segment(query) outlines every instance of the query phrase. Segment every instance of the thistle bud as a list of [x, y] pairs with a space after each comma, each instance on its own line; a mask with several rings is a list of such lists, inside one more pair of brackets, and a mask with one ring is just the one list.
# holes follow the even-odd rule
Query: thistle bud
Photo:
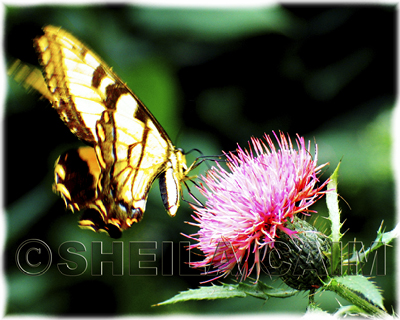
[[278, 231], [277, 235], [280, 238], [275, 241], [274, 248], [271, 253], [271, 264], [279, 273], [281, 279], [289, 286], [298, 290], [308, 290], [322, 286], [321, 280], [325, 280], [327, 278], [330, 265], [330, 260], [329, 256], [330, 248], [330, 240], [327, 236], [320, 232], [310, 224], [304, 220], [295, 217], [293, 223], [288, 222], [287, 228], [297, 232], [289, 236], [286, 232]]

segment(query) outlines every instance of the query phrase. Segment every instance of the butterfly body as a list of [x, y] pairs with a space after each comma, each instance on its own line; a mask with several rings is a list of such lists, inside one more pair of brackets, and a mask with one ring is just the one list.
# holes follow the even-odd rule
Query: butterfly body
[[182, 150], [175, 147], [162, 127], [146, 107], [139, 99], [102, 60], [72, 35], [60, 28], [52, 26], [47, 26], [43, 29], [44, 35], [34, 40], [34, 45], [39, 55], [47, 90], [33, 86], [49, 99], [63, 121], [78, 138], [86, 142], [89, 146], [61, 155], [55, 166], [55, 179], [54, 190], [61, 195], [69, 209], [76, 210], [88, 209], [90, 214], [83, 214], [79, 225], [98, 231], [105, 231], [112, 235], [119, 236], [121, 232], [140, 220], [145, 210], [148, 193], [155, 179], [159, 177], [161, 194], [165, 209], [173, 217], [178, 209], [181, 190], [180, 183], [190, 178], [186, 175], [192, 167], [188, 168]]

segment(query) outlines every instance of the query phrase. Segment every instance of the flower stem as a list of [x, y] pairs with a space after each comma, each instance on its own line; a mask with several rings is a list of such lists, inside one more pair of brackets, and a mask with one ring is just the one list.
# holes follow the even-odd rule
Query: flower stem
[[389, 316], [385, 311], [374, 305], [369, 302], [358, 295], [347, 287], [333, 279], [324, 287], [325, 290], [329, 290], [337, 294], [358, 307], [367, 313], [371, 315], [382, 317], [387, 317]]
[[315, 293], [315, 289], [311, 289], [309, 293], [309, 306], [313, 308], [315, 307], [315, 298], [314, 300]]

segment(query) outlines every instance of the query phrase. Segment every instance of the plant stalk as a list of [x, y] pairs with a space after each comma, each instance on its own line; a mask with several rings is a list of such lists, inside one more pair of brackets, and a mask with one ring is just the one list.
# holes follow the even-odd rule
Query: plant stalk
[[324, 287], [325, 290], [329, 290], [334, 292], [340, 296], [369, 314], [372, 315], [384, 318], [390, 315], [380, 308], [372, 304], [358, 295], [354, 292], [342, 284], [338, 283], [335, 279], [331, 279], [329, 283]]

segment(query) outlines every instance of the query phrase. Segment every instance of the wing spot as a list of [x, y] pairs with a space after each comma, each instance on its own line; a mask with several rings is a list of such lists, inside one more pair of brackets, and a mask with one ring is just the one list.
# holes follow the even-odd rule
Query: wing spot
[[106, 108], [110, 109], [115, 110], [119, 97], [124, 94], [129, 93], [129, 90], [124, 86], [119, 83], [115, 83], [115, 84], [108, 85], [106, 88], [106, 99], [105, 104]]
[[[55, 180], [57, 184], [60, 179], [62, 180], [65, 180], [66, 174], [64, 167], [62, 165], [58, 164], [57, 164], [55, 168]], [[59, 159], [58, 158], [57, 163], [58, 163]]]
[[106, 73], [104, 69], [100, 64], [96, 69], [93, 75], [92, 82], [92, 86], [96, 88], [100, 88], [99, 87], [101, 83], [101, 82], [106, 75]]
[[96, 145], [95, 148], [96, 155], [100, 165], [104, 171], [105, 167], [106, 169], [106, 164], [103, 158], [101, 149], [99, 145]]
[[110, 122], [110, 118], [108, 112], [104, 112], [103, 115], [103, 119], [105, 123], [109, 123]]
[[98, 123], [96, 126], [97, 131], [97, 135], [100, 141], [104, 142], [106, 138], [106, 135], [104, 130], [101, 124]]

